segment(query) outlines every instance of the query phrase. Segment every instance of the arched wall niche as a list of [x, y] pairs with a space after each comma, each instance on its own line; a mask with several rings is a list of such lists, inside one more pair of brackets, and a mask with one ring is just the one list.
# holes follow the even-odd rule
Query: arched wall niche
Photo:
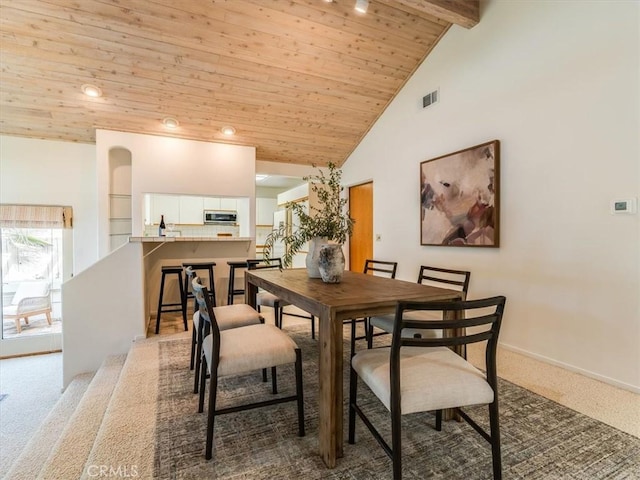
[[132, 233], [132, 155], [130, 150], [122, 147], [114, 147], [109, 149], [108, 163], [109, 175], [109, 238], [110, 252], [127, 243], [129, 237]]

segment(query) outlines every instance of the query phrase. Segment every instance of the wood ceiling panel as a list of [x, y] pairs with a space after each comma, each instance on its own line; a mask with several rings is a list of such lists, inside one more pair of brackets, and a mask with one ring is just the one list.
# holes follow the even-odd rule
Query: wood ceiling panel
[[[0, 0], [0, 81], [0, 134], [95, 143], [95, 128], [101, 128], [255, 146], [258, 160], [324, 165], [330, 161], [341, 165], [453, 21], [470, 22], [478, 0], [434, 0], [431, 8], [421, 8], [411, 0], [371, 0], [367, 15], [355, 14], [352, 0], [328, 2], [321, 0], [168, 0], [74, 0]], [[81, 84], [92, 83], [103, 89], [103, 97], [89, 100], [80, 93]], [[160, 121], [170, 115], [181, 121], [176, 131], [165, 130]], [[233, 138], [222, 136], [220, 128], [229, 123], [238, 130]]]

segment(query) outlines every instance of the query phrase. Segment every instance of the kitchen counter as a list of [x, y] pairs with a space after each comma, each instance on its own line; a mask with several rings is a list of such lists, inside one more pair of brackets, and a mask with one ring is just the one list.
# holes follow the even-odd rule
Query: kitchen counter
[[[214, 237], [176, 237], [143, 236], [129, 238], [129, 243], [141, 245], [144, 274], [145, 304], [145, 316], [147, 320], [151, 317], [155, 317], [159, 293], [161, 270], [162, 266], [179, 266], [186, 262], [215, 262], [215, 286], [218, 305], [222, 305], [227, 296], [229, 272], [228, 261], [245, 261], [249, 258], [255, 258], [255, 240], [251, 237], [232, 237], [228, 236]], [[165, 287], [165, 297], [170, 299], [179, 297], [178, 287], [175, 281], [170, 281]], [[236, 282], [240, 285], [243, 279], [239, 277]]]
[[161, 237], [157, 236], [153, 237], [149, 236], [150, 237], [129, 237], [129, 242], [136, 243], [160, 243], [183, 242], [250, 242], [254, 239], [250, 237], [228, 237], [224, 236], [220, 237]]

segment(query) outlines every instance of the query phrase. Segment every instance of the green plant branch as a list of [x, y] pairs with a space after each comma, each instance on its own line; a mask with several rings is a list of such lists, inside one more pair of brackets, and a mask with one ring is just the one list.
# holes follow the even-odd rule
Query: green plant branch
[[320, 168], [318, 175], [304, 176], [303, 180], [310, 182], [310, 188], [317, 195], [319, 207], [315, 205], [309, 205], [309, 212], [306, 212], [301, 203], [289, 202], [285, 205], [298, 217], [299, 224], [295, 231], [288, 231], [287, 226], [283, 225], [273, 231], [266, 237], [263, 250], [263, 256], [266, 263], [270, 261], [275, 243], [282, 240], [286, 249], [282, 259], [283, 266], [291, 266], [293, 258], [306, 242], [316, 237], [325, 237], [329, 240], [343, 245], [352, 232], [354, 221], [346, 210], [347, 199], [340, 196], [343, 189], [340, 182], [342, 173], [331, 161], [328, 165], [328, 177]]

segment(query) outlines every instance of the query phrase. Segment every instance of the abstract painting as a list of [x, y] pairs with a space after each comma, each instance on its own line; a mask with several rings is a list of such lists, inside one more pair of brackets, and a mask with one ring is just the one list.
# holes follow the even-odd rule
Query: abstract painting
[[421, 245], [492, 247], [499, 247], [499, 140], [494, 140], [446, 155], [421, 162], [420, 167], [420, 179]]

